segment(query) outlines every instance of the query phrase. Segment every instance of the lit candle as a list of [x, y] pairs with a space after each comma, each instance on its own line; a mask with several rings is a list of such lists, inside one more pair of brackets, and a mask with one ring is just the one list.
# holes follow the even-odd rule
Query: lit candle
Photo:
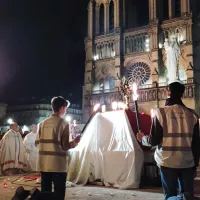
[[93, 110], [93, 111], [90, 116], [82, 131], [81, 134], [83, 134], [86, 128], [90, 122], [97, 112], [99, 112], [100, 104], [99, 102], [98, 104], [94, 105]]
[[116, 102], [112, 102], [112, 108], [113, 110], [117, 110], [118, 106], [118, 103]]
[[106, 106], [104, 105], [102, 105], [102, 112], [106, 112]]
[[140, 130], [140, 121], [138, 107], [137, 101], [138, 97], [137, 91], [137, 87], [136, 83], [133, 83], [132, 90], [133, 88], [133, 98], [135, 105], [136, 120], [138, 129], [138, 133]]

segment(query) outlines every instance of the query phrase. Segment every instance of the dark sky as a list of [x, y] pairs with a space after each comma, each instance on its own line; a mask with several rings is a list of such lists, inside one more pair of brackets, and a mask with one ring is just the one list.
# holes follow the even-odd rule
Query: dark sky
[[67, 98], [71, 93], [70, 97], [72, 101], [80, 100], [80, 95], [82, 89], [84, 74], [84, 63], [85, 59], [84, 44], [84, 38], [87, 32], [87, 5], [90, 0], [81, 0], [79, 1], [73, 0], [2, 0], [0, 2], [0, 101], [4, 100], [4, 102], [16, 101], [20, 98], [41, 97], [59, 95], [63, 95]]

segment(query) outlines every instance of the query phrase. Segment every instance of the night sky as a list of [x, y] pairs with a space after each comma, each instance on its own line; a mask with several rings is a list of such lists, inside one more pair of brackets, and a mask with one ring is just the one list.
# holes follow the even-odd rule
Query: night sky
[[9, 102], [16, 102], [21, 98], [39, 97], [40, 98], [51, 97], [55, 95], [62, 95], [74, 102], [80, 102], [80, 94], [82, 90], [84, 75], [84, 63], [85, 59], [84, 44], [84, 38], [87, 32], [87, 7], [89, 0], [53, 0], [2, 0], [0, 3], [0, 101]]

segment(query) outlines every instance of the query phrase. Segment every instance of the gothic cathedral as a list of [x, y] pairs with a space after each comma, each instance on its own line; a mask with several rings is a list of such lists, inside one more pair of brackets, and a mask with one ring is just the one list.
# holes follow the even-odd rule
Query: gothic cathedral
[[100, 103], [110, 109], [112, 101], [121, 101], [121, 96], [119, 92], [120, 79], [124, 77], [131, 82], [135, 82], [139, 83], [139, 103], [140, 111], [146, 113], [150, 113], [151, 108], [159, 107], [163, 107], [166, 99], [166, 88], [170, 74], [168, 74], [167, 65], [166, 50], [164, 46], [165, 41], [173, 36], [176, 37], [180, 51], [177, 63], [178, 75], [179, 79], [184, 83], [186, 88], [183, 101], [186, 105], [200, 113], [199, 89], [200, 77], [200, 0], [90, 0], [88, 7], [88, 33], [85, 39], [85, 50], [86, 54], [85, 71], [85, 79], [83, 90], [83, 121], [86, 122], [90, 115], [95, 104]]

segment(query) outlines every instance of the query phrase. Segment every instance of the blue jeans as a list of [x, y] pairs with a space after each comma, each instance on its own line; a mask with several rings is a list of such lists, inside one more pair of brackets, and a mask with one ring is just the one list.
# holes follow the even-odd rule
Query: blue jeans
[[[161, 179], [162, 185], [164, 192], [165, 200], [172, 199], [182, 199], [182, 195], [187, 196], [193, 197], [194, 191], [194, 177], [195, 169], [193, 168], [178, 169], [172, 168], [161, 167], [160, 170]], [[177, 195], [177, 184], [179, 180], [179, 188], [181, 197], [176, 197]], [[169, 198], [172, 197], [174, 198]]]

